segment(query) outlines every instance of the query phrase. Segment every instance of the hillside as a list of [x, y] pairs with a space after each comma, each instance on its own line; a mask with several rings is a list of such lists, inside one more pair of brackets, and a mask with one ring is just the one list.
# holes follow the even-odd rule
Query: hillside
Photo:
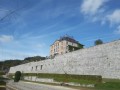
[[8, 72], [10, 67], [22, 64], [35, 61], [45, 60], [45, 57], [39, 56], [35, 56], [33, 57], [27, 57], [23, 60], [16, 59], [14, 60], [10, 59], [12, 60], [8, 60], [0, 61], [0, 71]]

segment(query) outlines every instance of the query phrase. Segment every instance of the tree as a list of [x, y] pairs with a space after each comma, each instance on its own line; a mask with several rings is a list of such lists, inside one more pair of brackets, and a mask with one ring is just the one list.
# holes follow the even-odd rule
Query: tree
[[21, 77], [21, 72], [20, 71], [16, 71], [14, 79], [14, 82], [19, 82], [19, 81]]
[[68, 48], [70, 52], [75, 51], [81, 49], [85, 48], [84, 47], [84, 45], [83, 45], [79, 43], [78, 42], [78, 47], [73, 46], [69, 45], [68, 44]]
[[33, 62], [34, 61], [38, 61], [45, 60], [45, 57], [39, 56], [36, 56], [32, 57], [26, 57], [23, 61], [23, 63]]
[[15, 59], [17, 60], [8, 60], [0, 61], [0, 71], [2, 71], [6, 73], [10, 72], [9, 71], [9, 68], [14, 66], [19, 65], [22, 63], [22, 60], [21, 60]]
[[96, 45], [104, 44], [102, 43], [104, 42], [100, 39], [97, 40], [93, 43]]

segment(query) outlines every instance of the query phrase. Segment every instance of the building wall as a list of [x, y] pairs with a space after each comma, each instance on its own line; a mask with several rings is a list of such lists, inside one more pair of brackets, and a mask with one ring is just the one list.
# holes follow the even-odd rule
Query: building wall
[[55, 53], [62, 54], [69, 52], [68, 48], [66, 47], [69, 45], [73, 46], [78, 47], [78, 44], [64, 40], [62, 41], [57, 41], [53, 43], [55, 44], [51, 45], [50, 50], [50, 55], [53, 56], [54, 56]]
[[[120, 40], [100, 45], [91, 47], [90, 48], [82, 49], [72, 52], [61, 55], [56, 56], [54, 59], [50, 59], [42, 61], [36, 62], [32, 62], [25, 64], [13, 67], [11, 67], [9, 73], [15, 73], [16, 71], [20, 71], [24, 73], [55, 73], [62, 74], [66, 73], [69, 74], [86, 75], [102, 75], [103, 78], [113, 78], [120, 79]], [[36, 67], [37, 65], [37, 69]], [[33, 66], [33, 70], [32, 68]]]

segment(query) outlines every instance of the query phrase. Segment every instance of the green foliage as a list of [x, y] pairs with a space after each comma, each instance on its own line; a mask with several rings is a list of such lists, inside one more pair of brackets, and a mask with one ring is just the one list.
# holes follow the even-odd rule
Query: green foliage
[[100, 39], [97, 40], [93, 43], [96, 45], [104, 44], [102, 43], [104, 42]]
[[98, 82], [90, 80], [79, 79], [71, 78], [54, 78], [55, 81], [62, 82], [67, 82], [65, 83], [72, 82], [82, 84], [94, 84], [98, 83]]
[[73, 46], [69, 45], [68, 44], [68, 48], [70, 52], [78, 50], [83, 48], [84, 45], [78, 44], [78, 47]]
[[3, 78], [5, 77], [0, 76], [0, 81], [9, 80], [8, 78]]
[[2, 78], [4, 77], [0, 76], [0, 90], [6, 90], [5, 85], [6, 87], [6, 83], [5, 80], [9, 80], [6, 78]]
[[106, 82], [119, 82], [120, 84], [120, 79], [115, 79], [103, 78], [103, 81]]
[[[0, 86], [1, 86], [5, 86], [6, 84], [5, 80], [10, 80], [7, 78], [3, 78], [5, 77], [0, 76]], [[2, 88], [0, 87], [0, 90], [2, 90]]]
[[9, 60], [1, 61], [0, 64], [0, 70], [6, 72], [8, 72], [10, 67], [16, 66], [17, 65], [24, 64], [29, 62], [36, 61], [45, 60], [45, 57], [37, 56], [33, 56], [35, 57], [28, 57], [23, 60], [17, 60], [19, 59], [13, 60]]
[[37, 76], [39, 78], [52, 78], [56, 81], [61, 82], [70, 82], [83, 83], [97, 83], [102, 82], [102, 77], [101, 76], [93, 75], [78, 75], [64, 74], [55, 74], [41, 73], [36, 74], [38, 73], [24, 73], [24, 76]]
[[6, 82], [2, 81], [0, 81], [0, 85], [6, 85]]
[[21, 73], [22, 72], [18, 71], [15, 73], [14, 82], [19, 82], [19, 81], [21, 77]]
[[120, 82], [108, 82], [104, 83], [96, 84], [95, 87], [97, 90], [120, 90]]
[[37, 76], [39, 74], [35, 73], [22, 73], [23, 76]]
[[0, 64], [0, 70], [6, 72], [8, 72], [10, 67], [15, 66], [21, 64], [22, 61], [20, 60], [7, 60], [5, 61], [1, 61]]
[[35, 57], [29, 57], [25, 58], [23, 63], [25, 63], [35, 61], [45, 60], [45, 57], [37, 56], [33, 56]]
[[83, 44], [78, 43], [78, 48], [81, 49], [85, 46], [83, 45], [81, 45]]
[[1, 71], [0, 72], [0, 76], [3, 75], [5, 75], [5, 72]]

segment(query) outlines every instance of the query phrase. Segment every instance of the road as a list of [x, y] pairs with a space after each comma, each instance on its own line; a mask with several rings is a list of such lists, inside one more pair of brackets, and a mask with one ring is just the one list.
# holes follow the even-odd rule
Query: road
[[14, 90], [76, 90], [78, 89], [73, 89], [61, 86], [54, 86], [50, 85], [40, 84], [29, 82], [20, 81], [19, 83], [15, 83], [12, 81], [10, 81], [7, 85], [8, 87], [13, 89]]

